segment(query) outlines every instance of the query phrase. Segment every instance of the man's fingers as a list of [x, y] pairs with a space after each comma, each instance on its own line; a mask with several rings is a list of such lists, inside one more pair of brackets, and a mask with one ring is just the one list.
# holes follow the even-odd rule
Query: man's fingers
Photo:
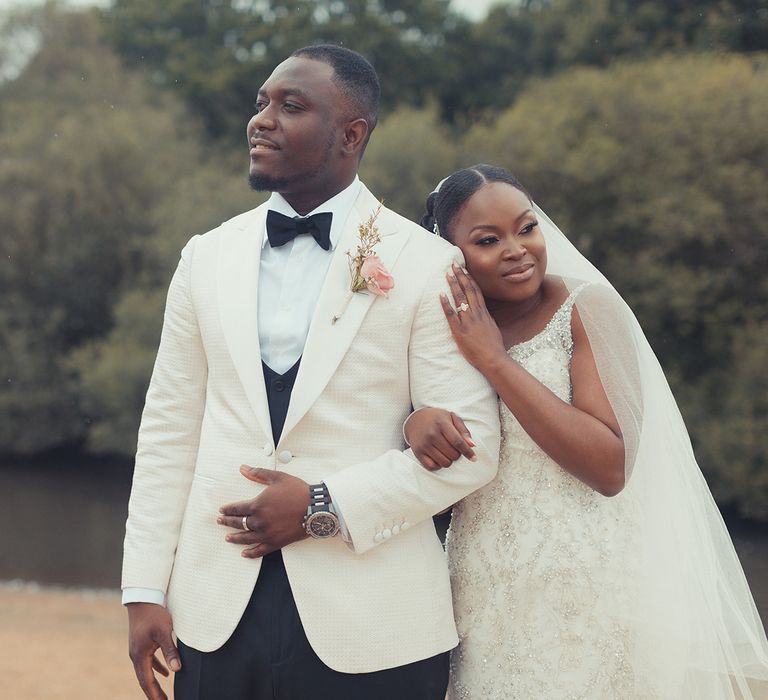
[[225, 538], [228, 542], [241, 545], [247, 545], [251, 546], [262, 542], [264, 536], [252, 531], [245, 532], [241, 531], [239, 532], [229, 533]]
[[266, 544], [262, 543], [254, 546], [243, 549], [241, 553], [241, 556], [254, 559], [262, 557], [276, 550], [276, 548]]
[[252, 507], [253, 499], [248, 501], [242, 501], [223, 505], [219, 510], [220, 514], [227, 516], [233, 516], [242, 518], [243, 514], [250, 514], [254, 508]]
[[[243, 518], [242, 514], [228, 516], [222, 515], [217, 516], [217, 523], [226, 527], [231, 528], [241, 533], [254, 532], [259, 532], [263, 526], [261, 521], [258, 515], [250, 514], [246, 516], [247, 520], [247, 528], [244, 527]], [[236, 533], [227, 533], [231, 535]]]
[[163, 691], [154, 675], [152, 670], [153, 666], [151, 659], [155, 659], [154, 655], [150, 657], [146, 656], [134, 664], [135, 672], [140, 686], [146, 697], [150, 700], [167, 700], [167, 696]]
[[278, 472], [274, 470], [254, 467], [251, 467], [247, 465], [241, 465], [240, 470], [241, 474], [250, 480], [265, 485], [273, 484], [278, 478]]
[[152, 660], [152, 668], [159, 673], [165, 677], [169, 677], [169, 672], [168, 670], [157, 657], [153, 655]]
[[168, 667], [174, 672], [178, 672], [181, 668], [181, 663], [177, 647], [174, 643], [171, 635], [169, 632], [162, 640], [158, 640], [163, 656]]

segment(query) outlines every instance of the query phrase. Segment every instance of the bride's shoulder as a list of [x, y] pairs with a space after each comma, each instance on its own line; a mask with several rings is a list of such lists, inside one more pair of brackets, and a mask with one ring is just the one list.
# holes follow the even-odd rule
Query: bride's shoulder
[[561, 286], [564, 290], [564, 299], [572, 298], [575, 306], [583, 308], [594, 304], [603, 305], [612, 309], [627, 308], [626, 303], [614, 288], [608, 284], [574, 278], [567, 278], [556, 276], [552, 276]]

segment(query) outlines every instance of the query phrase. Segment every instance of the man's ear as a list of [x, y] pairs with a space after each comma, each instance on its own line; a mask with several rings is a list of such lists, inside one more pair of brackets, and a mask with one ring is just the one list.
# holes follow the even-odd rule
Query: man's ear
[[369, 132], [369, 126], [366, 120], [362, 118], [358, 118], [347, 123], [345, 127], [342, 146], [342, 152], [346, 155], [361, 155], [364, 146]]

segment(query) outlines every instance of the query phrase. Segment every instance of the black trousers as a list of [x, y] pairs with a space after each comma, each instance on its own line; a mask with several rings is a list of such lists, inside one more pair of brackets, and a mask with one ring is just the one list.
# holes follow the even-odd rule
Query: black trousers
[[313, 651], [303, 630], [279, 551], [264, 558], [258, 581], [242, 618], [230, 639], [217, 651], [205, 653], [191, 648], [179, 641], [182, 669], [175, 677], [174, 700], [444, 700], [448, 678], [448, 652], [400, 667], [370, 673], [348, 674], [337, 672], [324, 665]]

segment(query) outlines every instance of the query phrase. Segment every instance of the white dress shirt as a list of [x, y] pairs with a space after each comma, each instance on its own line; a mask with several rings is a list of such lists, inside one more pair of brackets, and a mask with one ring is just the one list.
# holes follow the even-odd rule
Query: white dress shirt
[[[257, 306], [259, 337], [262, 360], [274, 371], [281, 374], [291, 368], [302, 355], [316, 305], [336, 246], [361, 187], [360, 181], [357, 176], [350, 185], [307, 215], [329, 212], [333, 214], [330, 232], [331, 248], [326, 252], [311, 235], [301, 235], [281, 247], [271, 248], [264, 229], [260, 262]], [[143, 602], [165, 605], [165, 596], [163, 591], [133, 587], [123, 589], [122, 603]], [[279, 193], [272, 193], [267, 208], [287, 216], [300, 216]], [[342, 535], [348, 540], [342, 517], [339, 512]]]
[[[330, 232], [331, 249], [324, 251], [310, 235], [301, 235], [281, 247], [271, 248], [265, 234], [260, 263], [258, 298], [258, 318], [259, 338], [262, 360], [275, 372], [282, 374], [292, 367], [303, 353], [312, 317], [336, 246], [349, 214], [359, 193], [360, 181], [357, 177], [352, 184], [329, 200], [312, 211], [309, 215], [328, 212], [333, 214]], [[273, 193], [268, 203], [269, 209], [291, 217], [299, 216], [280, 194]]]

